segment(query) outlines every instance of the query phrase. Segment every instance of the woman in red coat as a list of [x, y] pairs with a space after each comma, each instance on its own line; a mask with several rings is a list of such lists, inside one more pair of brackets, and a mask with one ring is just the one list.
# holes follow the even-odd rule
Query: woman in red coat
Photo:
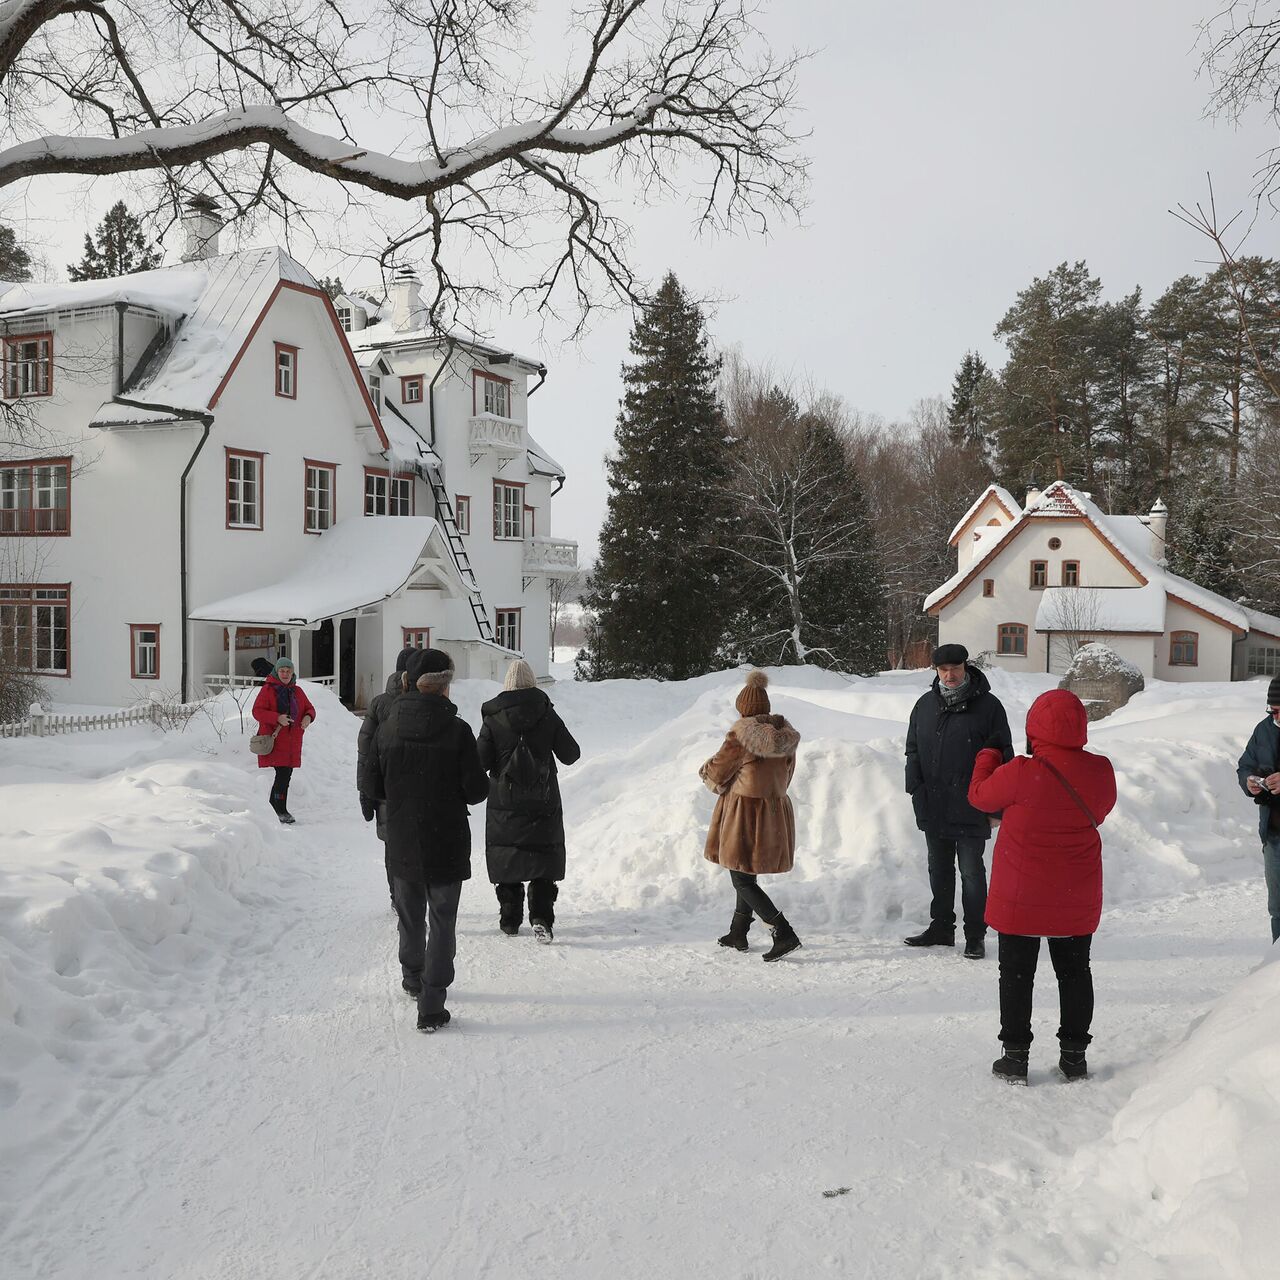
[[298, 687], [292, 658], [284, 657], [276, 662], [273, 673], [266, 679], [255, 700], [252, 713], [259, 726], [259, 733], [276, 733], [272, 752], [258, 757], [259, 768], [274, 767], [275, 775], [270, 795], [270, 803], [282, 824], [292, 824], [296, 820], [287, 809], [288, 792], [293, 770], [301, 765], [303, 734], [314, 720], [316, 713], [306, 694]]
[[1084, 1078], [1094, 1000], [1089, 958], [1091, 938], [1100, 920], [1102, 900], [1101, 838], [1097, 829], [1116, 803], [1115, 773], [1108, 758], [1085, 751], [1088, 715], [1078, 697], [1066, 690], [1053, 690], [1037, 698], [1027, 716], [1028, 754], [1001, 765], [1001, 752], [988, 748], [977, 754], [968, 800], [978, 810], [1003, 816], [995, 846], [985, 922], [998, 931], [1002, 1057], [993, 1064], [994, 1073], [1014, 1083], [1026, 1083], [1031, 1033], [1032, 993], [1041, 937], [1047, 937], [1060, 995], [1060, 1073], [1068, 1080]]

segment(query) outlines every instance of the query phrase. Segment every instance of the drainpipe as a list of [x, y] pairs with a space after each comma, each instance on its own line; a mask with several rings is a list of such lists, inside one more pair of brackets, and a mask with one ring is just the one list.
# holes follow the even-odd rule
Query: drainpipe
[[429, 419], [429, 444], [434, 451], [436, 447], [436, 435], [434, 393], [438, 380], [451, 362], [452, 355], [456, 345], [456, 340], [451, 335], [447, 340], [447, 349], [444, 357], [429, 385], [428, 397]]
[[[527, 398], [536, 393], [545, 382], [547, 377], [547, 367], [544, 365], [540, 365], [537, 370], [538, 376], [538, 382], [526, 392]], [[566, 479], [564, 476], [556, 477], [557, 481], [556, 486], [552, 491], [550, 497], [555, 497], [561, 490], [564, 486]]]
[[200, 422], [204, 430], [180, 478], [180, 600], [181, 622], [181, 699], [186, 702], [189, 696], [189, 642], [187, 548], [187, 519], [186, 488], [188, 477], [208, 438], [214, 418], [212, 414], [153, 403], [144, 403], [116, 395], [113, 402], [131, 407], [169, 412], [178, 417]]
[[114, 305], [116, 316], [116, 332], [113, 371], [113, 398], [119, 397], [123, 390], [124, 380], [124, 319], [129, 304], [118, 300]]

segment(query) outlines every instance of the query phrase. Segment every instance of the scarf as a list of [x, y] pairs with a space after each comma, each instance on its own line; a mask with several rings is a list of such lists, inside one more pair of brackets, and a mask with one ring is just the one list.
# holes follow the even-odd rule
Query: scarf
[[275, 690], [277, 714], [288, 714], [295, 723], [298, 717], [298, 704], [295, 675], [295, 680], [286, 685], [278, 681]]
[[972, 682], [970, 677], [966, 674], [964, 681], [958, 686], [950, 688], [939, 682], [939, 693], [948, 708], [956, 705], [966, 698], [970, 691]]

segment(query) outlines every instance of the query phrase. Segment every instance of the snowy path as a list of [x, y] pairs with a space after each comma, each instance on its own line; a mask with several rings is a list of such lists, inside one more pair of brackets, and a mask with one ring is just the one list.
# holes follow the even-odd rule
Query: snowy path
[[1109, 913], [1097, 946], [1096, 1079], [1076, 1088], [1052, 1083], [1053, 984], [1042, 983], [1030, 1090], [994, 1083], [996, 965], [904, 950], [896, 936], [813, 936], [795, 919], [806, 945], [795, 960], [765, 968], [758, 933], [750, 957], [716, 949], [722, 918], [575, 912], [572, 879], [565, 885], [556, 945], [499, 936], [490, 888], [480, 875], [464, 891], [453, 1027], [432, 1038], [414, 1032], [412, 1003], [400, 993], [378, 846], [341, 789], [292, 829], [303, 868], [253, 905], [245, 941], [204, 989], [203, 1031], [94, 1124], [23, 1203], [0, 1243], [6, 1277], [23, 1280], [338, 1278], [709, 1275], [760, 1280], [818, 1274], [899, 1279], [1030, 1275], [1017, 1260], [1047, 1229], [1038, 1207], [1067, 1156], [1100, 1133], [1147, 1073], [1149, 1060], [1183, 1036], [1190, 1021], [1257, 964], [1264, 918], [1260, 884], [1223, 885], [1192, 897]]

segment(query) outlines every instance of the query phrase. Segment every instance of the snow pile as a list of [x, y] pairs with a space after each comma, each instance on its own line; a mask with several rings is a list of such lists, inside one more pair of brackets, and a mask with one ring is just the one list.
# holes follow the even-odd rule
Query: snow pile
[[1102, 642], [1093, 641], [1082, 645], [1074, 655], [1065, 676], [1067, 683], [1076, 680], [1089, 680], [1119, 677], [1135, 682], [1139, 689], [1144, 685], [1144, 678], [1139, 668]]

